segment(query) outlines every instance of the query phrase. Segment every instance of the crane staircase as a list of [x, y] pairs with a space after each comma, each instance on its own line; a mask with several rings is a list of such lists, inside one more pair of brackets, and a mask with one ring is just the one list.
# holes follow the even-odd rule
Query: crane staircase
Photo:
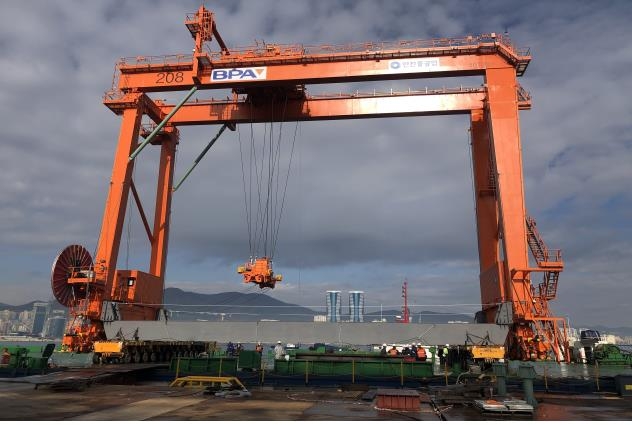
[[543, 272], [543, 280], [536, 286], [532, 284], [532, 292], [536, 330], [538, 335], [544, 337], [553, 349], [556, 359], [560, 360], [568, 356], [568, 347], [563, 347], [565, 340], [557, 324], [560, 319], [552, 317], [547, 303], [556, 297], [560, 272], [563, 271], [564, 265], [561, 255], [561, 250], [549, 250], [537, 229], [536, 221], [531, 217], [527, 215], [526, 220], [527, 241], [531, 252], [537, 264], [537, 271]]
[[532, 217], [528, 216], [526, 218], [527, 238], [529, 247], [538, 267], [544, 271], [544, 279], [538, 286], [534, 294], [535, 296], [546, 299], [548, 301], [556, 297], [559, 275], [564, 266], [561, 256], [561, 250], [549, 250], [537, 229], [536, 222]]

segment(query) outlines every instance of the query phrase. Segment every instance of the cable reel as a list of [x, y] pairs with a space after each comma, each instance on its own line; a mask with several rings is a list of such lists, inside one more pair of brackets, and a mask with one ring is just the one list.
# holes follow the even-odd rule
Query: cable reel
[[61, 251], [52, 264], [51, 277], [51, 285], [53, 294], [59, 303], [67, 307], [75, 306], [78, 302], [87, 298], [87, 284], [94, 280], [94, 272], [92, 256], [86, 248], [80, 245], [69, 245]]

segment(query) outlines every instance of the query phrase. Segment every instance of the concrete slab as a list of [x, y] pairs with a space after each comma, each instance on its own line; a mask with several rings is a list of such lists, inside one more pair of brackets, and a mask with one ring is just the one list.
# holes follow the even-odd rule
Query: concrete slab
[[488, 337], [493, 344], [503, 345], [508, 331], [508, 327], [492, 324], [441, 324], [357, 323], [299, 322], [206, 322], [117, 321], [104, 324], [107, 337], [114, 340], [119, 331], [126, 335], [137, 333], [141, 340], [215, 341], [222, 343], [239, 341], [243, 343], [255, 343], [259, 341], [268, 344], [280, 340], [284, 342], [305, 345], [317, 343], [363, 345], [380, 345], [384, 343], [420, 343], [426, 345], [435, 345], [448, 344], [455, 345], [464, 344], [470, 335], [474, 338]]

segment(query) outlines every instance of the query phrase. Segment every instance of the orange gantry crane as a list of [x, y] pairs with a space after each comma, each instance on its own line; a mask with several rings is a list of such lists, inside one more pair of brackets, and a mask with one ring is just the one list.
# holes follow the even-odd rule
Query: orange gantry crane
[[[123, 117], [95, 260], [84, 247], [74, 245], [64, 249], [53, 265], [52, 284], [57, 300], [70, 307], [71, 316], [64, 343], [69, 350], [88, 351], [94, 341], [104, 338], [103, 321], [115, 319], [156, 320], [162, 301], [175, 156], [179, 126], [219, 124], [232, 129], [239, 123], [426, 116], [452, 114], [469, 114], [474, 178], [482, 308], [477, 321], [507, 325], [510, 330], [506, 344], [512, 359], [554, 358], [568, 361], [568, 349], [565, 345], [566, 320], [552, 316], [548, 304], [555, 297], [559, 274], [563, 268], [560, 252], [548, 249], [537, 231], [535, 221], [526, 215], [518, 111], [532, 107], [529, 95], [516, 80], [523, 75], [531, 59], [529, 50], [515, 48], [507, 36], [494, 33], [460, 38], [317, 46], [265, 44], [249, 48], [229, 49], [221, 38], [212, 12], [202, 7], [186, 16], [185, 23], [196, 43], [192, 54], [126, 58], [117, 63], [113, 87], [104, 95], [104, 105]], [[461, 76], [482, 76], [485, 83], [481, 87], [380, 93], [376, 92], [309, 96], [306, 85]], [[129, 192], [135, 199], [152, 249], [148, 271], [117, 269], [117, 259]], [[140, 152], [150, 143], [160, 149], [153, 227], [148, 223], [131, 175]], [[233, 97], [223, 100], [187, 100], [197, 90], [231, 89]], [[147, 92], [188, 91], [183, 100], [175, 105], [149, 98]], [[265, 259], [264, 275], [248, 274], [244, 279], [273, 286], [275, 277]], [[151, 129], [141, 125], [143, 115], [157, 124]], [[220, 49], [207, 49], [213, 38]], [[529, 250], [536, 264], [530, 266]], [[240, 272], [249, 273], [246, 264]]]

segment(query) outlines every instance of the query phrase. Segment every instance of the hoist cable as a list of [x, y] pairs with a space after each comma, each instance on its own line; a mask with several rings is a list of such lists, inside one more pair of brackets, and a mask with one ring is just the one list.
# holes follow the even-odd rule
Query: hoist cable
[[268, 236], [271, 231], [270, 225], [272, 204], [271, 206], [271, 193], [273, 177], [273, 146], [274, 124], [274, 97], [272, 97], [270, 105], [271, 111], [271, 119], [269, 135], [268, 152], [268, 164], [266, 205], [265, 218], [265, 224], [264, 256], [268, 256]]
[[248, 232], [249, 252], [252, 252], [252, 246], [251, 229], [249, 217], [250, 215], [248, 202], [247, 195], [245, 175], [244, 162], [242, 143], [240, 129], [239, 125], [237, 127], [238, 139], [239, 145], [241, 165], [242, 176], [242, 180], [244, 192], [244, 202], [246, 219], [246, 223]]
[[[257, 169], [257, 189], [258, 201], [257, 228], [259, 232], [257, 239], [256, 249], [255, 253], [260, 252], [260, 248], [263, 241], [265, 218], [265, 212], [262, 200], [262, 184], [264, 177], [265, 148], [266, 147], [267, 123], [264, 123], [263, 141], [261, 151], [261, 159], [260, 168]], [[257, 161], [256, 156], [254, 161]]]
[[299, 122], [297, 120], [295, 127], [291, 148], [289, 162], [285, 180], [282, 198], [278, 220], [277, 226], [272, 249], [272, 258], [275, 252], [280, 228], [280, 224], [283, 213], [284, 208], [287, 189], [293, 158], [295, 144]]
[[[252, 111], [252, 102], [251, 104], [250, 141], [251, 142], [250, 151], [250, 185], [249, 190], [250, 216], [251, 228], [253, 229], [252, 238], [253, 251], [249, 254], [253, 258], [258, 249], [259, 219], [261, 213], [260, 184], [259, 163], [257, 157], [257, 153], [255, 141]], [[252, 173], [254, 167], [254, 183], [257, 190], [257, 206], [256, 211], [253, 207], [253, 177]], [[254, 226], [253, 223], [253, 214], [254, 216]]]
[[271, 253], [270, 257], [274, 258], [274, 248], [276, 235], [278, 234], [278, 227], [281, 221], [278, 219], [279, 203], [279, 179], [281, 175], [280, 165], [281, 155], [281, 150], [283, 127], [287, 106], [288, 98], [286, 94], [284, 101], [279, 128], [279, 134], [277, 139], [274, 162], [273, 166], [276, 171], [275, 175], [274, 204], [272, 229], [271, 242]]
[[253, 209], [252, 204], [252, 196], [253, 174], [252, 159], [254, 156], [254, 142], [253, 119], [253, 106], [251, 101], [249, 102], [250, 122], [250, 154], [249, 177], [249, 209], [250, 213], [249, 218], [249, 225], [251, 230], [250, 235], [251, 241], [249, 241], [249, 245], [252, 247], [249, 253], [251, 257], [254, 256], [254, 238], [252, 232], [257, 230], [253, 229], [252, 220]]
[[249, 244], [252, 245], [252, 249], [250, 253], [250, 257], [253, 257], [257, 249], [256, 245], [257, 241], [258, 227], [258, 219], [260, 208], [260, 203], [258, 200], [254, 226], [253, 223], [253, 216], [254, 212], [253, 203], [253, 167], [254, 171], [255, 184], [258, 186], [258, 165], [256, 153], [253, 120], [253, 106], [250, 100], [250, 153], [249, 158], [250, 162], [249, 167], [250, 170], [249, 175], [249, 195], [250, 215], [249, 220], [252, 231], [251, 234], [252, 242]]
[[[239, 132], [239, 145], [242, 170], [242, 184], [244, 191], [244, 203], [251, 259], [261, 255], [272, 258], [276, 249], [287, 189], [297, 131], [295, 127], [288, 168], [284, 179], [281, 171], [283, 140], [283, 125], [287, 108], [288, 99], [285, 95], [282, 107], [277, 106], [281, 103], [274, 98], [270, 98], [270, 125], [264, 122], [261, 148], [256, 147], [253, 110], [253, 105], [250, 101], [250, 145], [248, 155]], [[275, 118], [279, 119], [280, 124], [276, 130], [274, 124]], [[275, 111], [275, 108], [281, 109], [281, 113]], [[249, 168], [247, 177], [245, 167]], [[275, 112], [281, 117], [275, 117]]]
[[[290, 155], [282, 197], [281, 205], [279, 205], [279, 199], [278, 195], [279, 191], [279, 179], [281, 175], [280, 164], [281, 141], [283, 141], [280, 134], [277, 145], [277, 165], [279, 168], [277, 175], [276, 181], [275, 204], [274, 229], [271, 246], [271, 256], [273, 259], [276, 249], [276, 243], [277, 243], [280, 225], [285, 199], [287, 189], [287, 185], [292, 162], [293, 153], [296, 136], [296, 128], [295, 128]], [[285, 119], [285, 113], [287, 105], [287, 97], [286, 95], [283, 112], [282, 123]], [[280, 128], [280, 132], [282, 132], [282, 125]]]

